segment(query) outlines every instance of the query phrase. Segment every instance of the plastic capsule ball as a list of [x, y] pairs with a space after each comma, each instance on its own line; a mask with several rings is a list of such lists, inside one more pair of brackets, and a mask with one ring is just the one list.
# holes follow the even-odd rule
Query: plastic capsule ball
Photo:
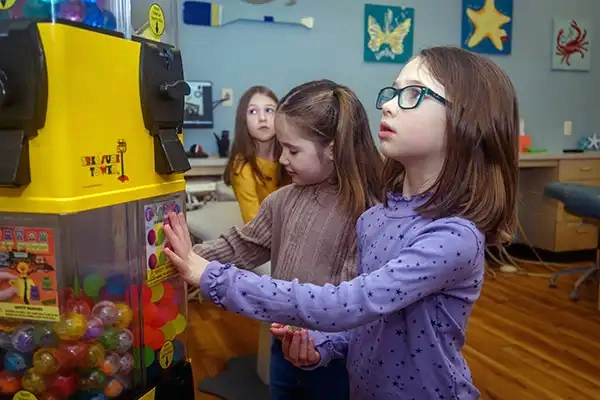
[[11, 336], [12, 343], [15, 349], [19, 352], [25, 353], [32, 352], [36, 346], [34, 338], [34, 334], [35, 328], [31, 325], [23, 325], [14, 331]]
[[0, 332], [9, 333], [13, 332], [15, 329], [21, 325], [21, 320], [17, 319], [0, 319]]
[[82, 315], [77, 313], [71, 312], [67, 312], [59, 322], [54, 325], [53, 329], [56, 335], [62, 340], [66, 340], [73, 341], [81, 339], [85, 334], [87, 330], [87, 322], [86, 318]]
[[80, 376], [80, 388], [84, 390], [101, 390], [104, 386], [105, 380], [106, 380], [105, 376], [102, 372], [97, 369], [93, 369], [83, 372]]
[[119, 355], [113, 352], [107, 354], [105, 359], [102, 363], [101, 369], [103, 373], [107, 376], [113, 376], [119, 371], [120, 365], [120, 359]]
[[28, 369], [23, 376], [21, 381], [23, 389], [24, 389], [36, 395], [41, 394], [45, 392], [47, 388], [46, 382], [46, 378], [32, 369]]
[[109, 301], [101, 301], [95, 305], [92, 309], [91, 315], [101, 320], [104, 326], [113, 326], [117, 322], [118, 318], [118, 310], [114, 303]]
[[30, 368], [32, 363], [31, 355], [14, 352], [7, 352], [4, 356], [3, 363], [4, 361], [4, 368], [8, 371], [14, 373], [21, 373]]
[[76, 392], [78, 383], [78, 378], [75, 372], [71, 371], [72, 372], [60, 373], [53, 376], [48, 380], [48, 384], [49, 390], [59, 398], [67, 398], [71, 396]]
[[5, 370], [0, 372], [0, 394], [13, 394], [17, 392], [21, 389], [21, 381], [20, 377], [9, 372]]
[[129, 374], [133, 369], [134, 364], [134, 360], [133, 356], [129, 353], [126, 353], [121, 355], [119, 363], [120, 364], [119, 371], [120, 374], [125, 375]]
[[132, 332], [128, 329], [123, 329], [118, 332], [117, 337], [117, 346], [113, 349], [119, 353], [123, 353], [128, 351], [132, 348], [134, 338]]
[[119, 329], [112, 327], [110, 327], [105, 329], [101, 336], [98, 338], [98, 342], [102, 344], [106, 350], [116, 350], [119, 346]]
[[117, 319], [114, 325], [118, 328], [127, 328], [131, 323], [133, 316], [132, 310], [127, 304], [123, 303], [115, 303], [115, 307], [117, 310]]
[[88, 1], [84, 0], [85, 6], [85, 18], [83, 21], [85, 24], [97, 27], [102, 27], [104, 24], [104, 17], [102, 9], [97, 5], [95, 1], [93, 2]]
[[48, 375], [54, 373], [59, 370], [60, 366], [58, 361], [55, 355], [57, 350], [50, 348], [43, 348], [36, 351], [33, 356], [33, 370], [38, 373], [44, 375]]
[[87, 325], [87, 329], [83, 339], [86, 340], [93, 340], [99, 338], [102, 333], [104, 329], [104, 324], [102, 320], [95, 317], [93, 317], [88, 320]]
[[53, 333], [51, 325], [47, 324], [43, 324], [41, 325], [37, 325], [34, 330], [34, 339], [36, 346], [41, 347], [55, 347], [58, 343], [58, 337]]
[[46, 392], [37, 397], [37, 399], [42, 400], [62, 400], [56, 393], [50, 392]]
[[125, 387], [123, 381], [117, 377], [114, 377], [109, 379], [104, 388], [104, 394], [105, 394], [107, 398], [114, 398], [119, 396], [123, 391]]
[[12, 341], [11, 335], [10, 333], [0, 332], [0, 349], [3, 349], [9, 351], [13, 351], [14, 347]]
[[55, 356], [59, 363], [60, 367], [79, 367], [84, 365], [88, 354], [88, 345], [83, 342], [78, 341], [76, 342], [61, 342], [56, 351]]
[[60, 3], [58, 7], [58, 16], [64, 19], [76, 22], [82, 22], [85, 16], [85, 6], [81, 0], [71, 0]]
[[66, 301], [66, 310], [80, 314], [88, 317], [91, 311], [91, 307], [89, 303], [85, 299], [79, 298], [74, 297]]
[[78, 391], [77, 396], [76, 395], [75, 400], [107, 400], [108, 398], [100, 391]]
[[106, 355], [104, 347], [99, 343], [89, 343], [88, 348], [87, 355], [85, 361], [85, 367], [92, 368], [101, 367], [105, 359]]

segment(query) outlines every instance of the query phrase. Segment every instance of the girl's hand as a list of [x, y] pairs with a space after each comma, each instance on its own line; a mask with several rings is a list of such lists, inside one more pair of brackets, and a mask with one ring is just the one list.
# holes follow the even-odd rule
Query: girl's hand
[[283, 340], [285, 336], [285, 334], [289, 332], [293, 333], [294, 331], [295, 330], [300, 328], [295, 328], [289, 325], [287, 325], [276, 323], [272, 323], [270, 328], [270, 332], [276, 339]]
[[208, 263], [208, 261], [193, 252], [193, 246], [183, 212], [178, 214], [172, 212], [164, 222], [164, 230], [166, 237], [172, 248], [165, 247], [165, 253], [187, 283], [195, 287], [199, 286], [201, 277]]
[[318, 363], [321, 359], [320, 354], [316, 349], [313, 340], [309, 336], [307, 330], [303, 329], [299, 330], [286, 332], [282, 342], [282, 348], [285, 358], [293, 364], [299, 367], [310, 366]]

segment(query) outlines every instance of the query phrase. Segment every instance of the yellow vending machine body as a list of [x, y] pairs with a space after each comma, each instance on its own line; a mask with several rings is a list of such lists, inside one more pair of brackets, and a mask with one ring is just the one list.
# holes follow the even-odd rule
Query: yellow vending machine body
[[[163, 252], [167, 244], [162, 226], [168, 213], [185, 210], [185, 182], [183, 173], [190, 168], [181, 140], [184, 100], [190, 89], [184, 80], [181, 52], [169, 43], [136, 38], [131, 22], [130, 1], [10, 0], [0, 3], [0, 399], [137, 399], [194, 398], [193, 379], [186, 349], [187, 304], [186, 287]], [[163, 30], [169, 24], [162, 13]], [[161, 18], [155, 7], [153, 21]]]

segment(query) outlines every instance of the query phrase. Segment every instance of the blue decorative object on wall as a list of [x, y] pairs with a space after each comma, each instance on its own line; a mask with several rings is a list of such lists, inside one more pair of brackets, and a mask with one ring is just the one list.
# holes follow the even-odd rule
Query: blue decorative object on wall
[[512, 47], [513, 0], [463, 0], [462, 9], [461, 43], [463, 48], [480, 54], [501, 55], [507, 55], [511, 53]]
[[405, 63], [413, 56], [414, 38], [414, 8], [406, 8], [381, 5], [365, 4], [365, 15], [364, 50], [363, 57], [365, 62]]

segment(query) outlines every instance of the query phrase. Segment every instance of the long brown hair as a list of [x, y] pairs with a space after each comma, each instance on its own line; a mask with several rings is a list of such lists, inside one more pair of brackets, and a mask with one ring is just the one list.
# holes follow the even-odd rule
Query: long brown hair
[[356, 219], [368, 208], [382, 200], [382, 175], [383, 161], [372, 136], [366, 110], [353, 91], [346, 87], [329, 80], [316, 80], [294, 87], [281, 101], [276, 112], [277, 117], [284, 116], [288, 122], [308, 135], [313, 140], [325, 147], [333, 143], [335, 178], [339, 186], [340, 206]]
[[[445, 87], [447, 99], [446, 113], [447, 117], [445, 146], [446, 158], [440, 174], [432, 189], [432, 197], [418, 210], [424, 215], [436, 218], [453, 215], [460, 216], [472, 221], [486, 235], [489, 244], [499, 244], [511, 240], [517, 225], [517, 213], [519, 112], [515, 88], [506, 73], [492, 61], [482, 56], [456, 47], [442, 46], [422, 50], [418, 56], [433, 78]], [[398, 193], [402, 190], [404, 168], [400, 162], [389, 159], [385, 162], [384, 175], [387, 190]]]
[[[270, 97], [276, 105], [279, 100], [272, 90], [264, 86], [253, 86], [246, 91], [241, 97], [236, 112], [236, 118], [233, 142], [231, 147], [229, 159], [224, 172], [224, 181], [226, 185], [231, 186], [234, 177], [247, 162], [250, 166], [255, 177], [264, 185], [266, 179], [257, 162], [257, 146], [248, 129], [247, 118], [249, 104], [252, 98], [256, 94], [260, 94]], [[288, 181], [287, 174], [282, 166], [278, 164], [276, 182], [277, 187]], [[278, 160], [283, 149], [275, 137], [274, 154], [275, 160]]]

